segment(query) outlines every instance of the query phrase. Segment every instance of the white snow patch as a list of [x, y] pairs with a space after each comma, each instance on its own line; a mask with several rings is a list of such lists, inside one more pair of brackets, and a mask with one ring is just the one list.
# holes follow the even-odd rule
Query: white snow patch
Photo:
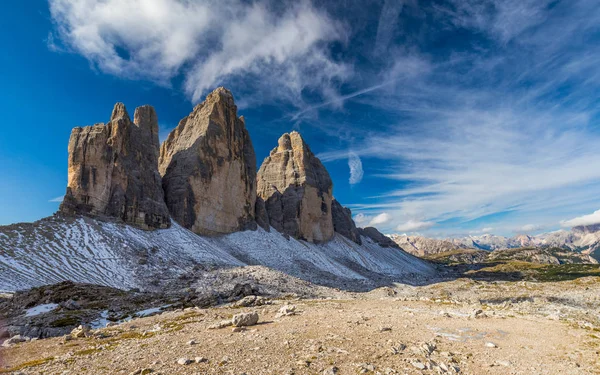
[[26, 310], [25, 315], [27, 317], [31, 317], [43, 314], [55, 310], [60, 305], [52, 303], [51, 303], [49, 304], [44, 304], [33, 307]]
[[158, 307], [152, 308], [151, 308], [139, 311], [133, 314], [134, 317], [142, 318], [143, 317], [147, 317], [153, 315], [154, 315], [171, 306], [172, 305], [166, 305]]

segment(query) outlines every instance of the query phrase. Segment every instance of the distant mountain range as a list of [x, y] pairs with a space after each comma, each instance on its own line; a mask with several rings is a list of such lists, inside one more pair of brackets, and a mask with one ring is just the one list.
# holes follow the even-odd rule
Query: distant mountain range
[[600, 261], [600, 224], [574, 227], [570, 230], [561, 230], [540, 234], [535, 236], [525, 235], [519, 235], [512, 237], [507, 237], [490, 234], [458, 238], [436, 239], [419, 236], [402, 235], [392, 234], [390, 238], [406, 251], [418, 256], [426, 256], [458, 249], [473, 249], [490, 251], [521, 248], [556, 248], [568, 250], [590, 256]]

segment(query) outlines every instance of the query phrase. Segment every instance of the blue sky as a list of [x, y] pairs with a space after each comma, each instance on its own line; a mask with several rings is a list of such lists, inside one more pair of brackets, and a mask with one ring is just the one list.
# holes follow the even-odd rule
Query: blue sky
[[544, 0], [456, 0], [435, 1], [398, 0], [319, 2], [304, 1], [166, 0], [33, 0], [2, 3], [0, 14], [2, 53], [0, 57], [2, 132], [0, 139], [0, 224], [40, 219], [55, 212], [59, 204], [52, 201], [64, 193], [67, 174], [67, 144], [71, 128], [106, 121], [115, 102], [123, 101], [131, 112], [137, 106], [148, 103], [156, 107], [163, 137], [212, 89], [221, 85], [231, 89], [253, 139], [259, 164], [283, 132], [298, 129], [327, 166], [334, 182], [334, 196], [352, 209], [359, 226], [374, 225], [384, 232], [417, 233], [433, 236], [454, 236], [489, 232], [499, 234], [533, 233], [600, 221], [600, 116], [600, 8], [595, 0], [548, 1]]

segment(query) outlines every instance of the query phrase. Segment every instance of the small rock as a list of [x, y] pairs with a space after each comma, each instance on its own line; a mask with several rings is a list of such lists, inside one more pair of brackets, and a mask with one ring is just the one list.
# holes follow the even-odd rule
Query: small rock
[[219, 362], [218, 365], [221, 366], [222, 366], [228, 363], [230, 360], [228, 356], [224, 356]]
[[15, 344], [23, 342], [30, 341], [30, 338], [19, 335], [16, 335], [12, 337], [3, 342], [2, 345], [4, 347], [9, 347]]
[[81, 308], [81, 306], [75, 301], [71, 299], [61, 303], [60, 305], [64, 308], [68, 310], [80, 310]]
[[179, 359], [178, 359], [177, 363], [180, 365], [188, 365], [192, 363], [192, 360], [191, 360], [187, 358], [181, 358]]
[[208, 359], [204, 357], [196, 357], [195, 360], [196, 363], [204, 363], [208, 362]]
[[233, 304], [234, 307], [247, 307], [252, 306], [255, 304], [257, 297], [258, 296], [252, 295], [248, 296], [247, 296], [238, 301]]
[[486, 347], [491, 348], [497, 348], [497, 345], [491, 342], [486, 342], [485, 345]]
[[421, 350], [426, 356], [429, 355], [435, 351], [436, 347], [436, 345], [432, 343], [425, 343], [420, 346]]
[[508, 367], [512, 366], [512, 363], [509, 361], [502, 360], [498, 360], [497, 359], [496, 364], [501, 366]]
[[242, 313], [234, 315], [233, 319], [232, 320], [232, 324], [237, 327], [248, 326], [252, 326], [257, 324], [259, 319], [259, 317], [258, 313], [254, 312], [251, 312], [247, 313]]
[[276, 315], [277, 318], [285, 316], [291, 316], [296, 314], [296, 306], [294, 305], [285, 305], [281, 307]]
[[417, 360], [412, 362], [411, 361], [411, 365], [418, 369], [423, 370], [424, 370], [426, 366], [421, 362]]
[[335, 366], [328, 368], [323, 371], [323, 375], [334, 375], [338, 373], [339, 371], [340, 370], [336, 367]]
[[381, 332], [387, 332], [392, 330], [391, 327], [380, 327], [379, 330]]
[[187, 342], [187, 345], [195, 345], [196, 343], [196, 341], [195, 340], [191, 340]]
[[359, 373], [366, 373], [375, 371], [376, 367], [372, 364], [368, 363], [363, 363], [358, 366], [359, 368]]
[[70, 335], [74, 338], [83, 338], [89, 336], [90, 332], [90, 328], [87, 326], [83, 325], [79, 325], [78, 327], [72, 330]]

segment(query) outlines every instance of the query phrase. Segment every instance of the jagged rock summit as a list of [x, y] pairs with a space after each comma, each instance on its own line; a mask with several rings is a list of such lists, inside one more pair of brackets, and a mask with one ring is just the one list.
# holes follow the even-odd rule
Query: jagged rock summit
[[113, 218], [145, 229], [168, 228], [171, 224], [161, 185], [161, 178], [157, 169], [159, 148], [157, 116], [153, 107], [143, 106], [136, 109], [132, 122], [123, 103], [117, 103], [114, 108], [110, 120], [106, 125], [101, 123], [91, 126], [73, 128], [69, 141], [68, 180], [67, 190], [59, 211], [66, 214], [84, 214], [90, 216]]
[[385, 247], [387, 238], [373, 228], [357, 229], [350, 211], [332, 197], [333, 184], [328, 172], [298, 132], [287, 133], [280, 137], [278, 145], [265, 160], [257, 174], [255, 153], [243, 117], [238, 117], [233, 96], [229, 90], [219, 87], [209, 94], [203, 103], [197, 105], [189, 115], [183, 118], [160, 147], [158, 139], [158, 121], [154, 109], [150, 105], [137, 108], [132, 122], [123, 103], [116, 103], [109, 123], [73, 129], [69, 145], [69, 179], [67, 192], [59, 211], [66, 214], [81, 214], [93, 217], [114, 219], [145, 229], [168, 228], [173, 219], [185, 228], [201, 235], [214, 235], [225, 234], [261, 227], [267, 231], [272, 227], [286, 236], [317, 243], [328, 242], [336, 232], [360, 245], [362, 235]]
[[324, 242], [330, 240], [334, 234], [332, 215], [332, 181], [327, 171], [320, 161], [312, 152], [306, 143], [298, 132], [292, 131], [281, 136], [276, 147], [264, 161], [258, 172], [257, 179], [257, 191], [258, 197], [264, 200], [270, 225], [278, 231], [287, 235], [312, 242]]
[[256, 172], [256, 156], [242, 116], [238, 118], [233, 96], [229, 90], [219, 87], [207, 96], [204, 102], [197, 105], [189, 115], [181, 120], [162, 145], [160, 151], [159, 167], [167, 206], [172, 217], [182, 226], [202, 235], [226, 234], [242, 230], [255, 228]]

